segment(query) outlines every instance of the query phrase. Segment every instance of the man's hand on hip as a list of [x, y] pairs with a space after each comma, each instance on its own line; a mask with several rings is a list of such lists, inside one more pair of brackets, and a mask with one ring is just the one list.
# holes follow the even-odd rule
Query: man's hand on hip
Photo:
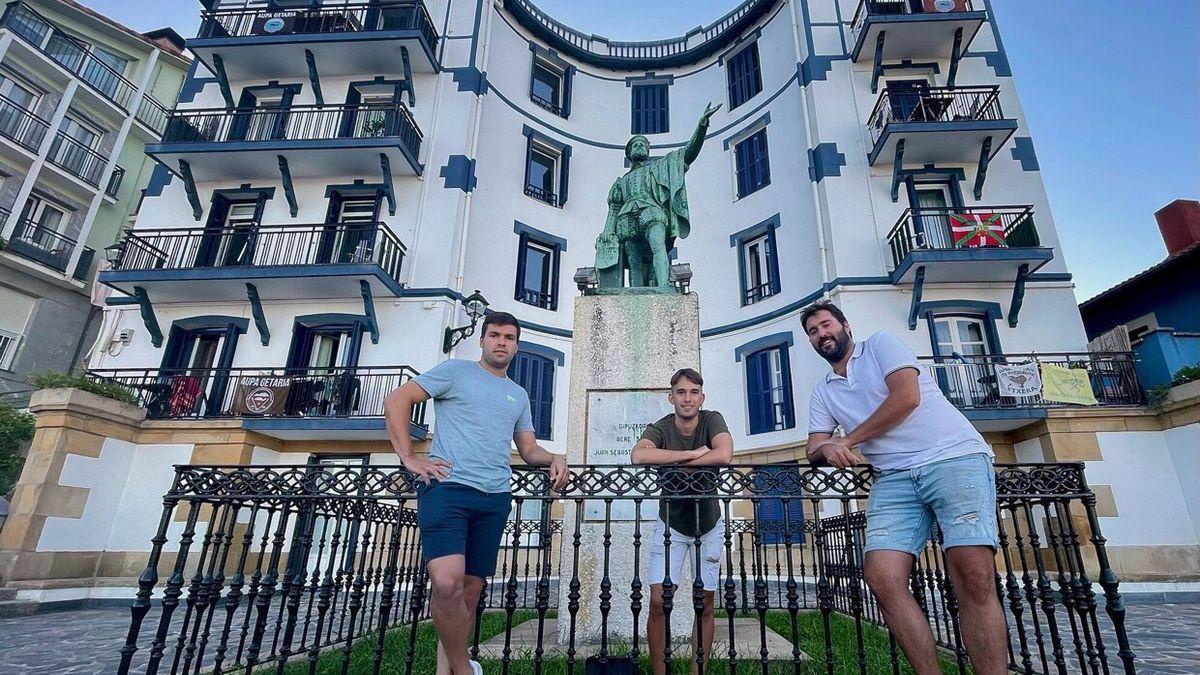
[[414, 455], [400, 458], [406, 469], [425, 483], [428, 484], [430, 480], [445, 480], [449, 475], [452, 464], [442, 459], [431, 459]]

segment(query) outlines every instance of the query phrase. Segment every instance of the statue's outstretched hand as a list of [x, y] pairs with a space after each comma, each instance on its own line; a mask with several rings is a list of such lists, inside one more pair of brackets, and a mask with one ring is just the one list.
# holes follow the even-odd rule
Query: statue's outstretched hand
[[701, 117], [701, 123], [707, 123], [712, 116], [722, 107], [722, 104], [715, 104], [709, 103], [706, 108]]

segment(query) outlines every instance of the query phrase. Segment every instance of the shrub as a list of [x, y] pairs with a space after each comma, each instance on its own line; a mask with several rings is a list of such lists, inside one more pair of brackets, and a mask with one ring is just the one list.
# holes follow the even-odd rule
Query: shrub
[[1200, 364], [1186, 366], [1182, 368], [1175, 373], [1171, 383], [1174, 387], [1180, 385], [1194, 381], [1200, 380]]
[[33, 374], [28, 377], [28, 381], [37, 389], [66, 388], [74, 388], [108, 398], [133, 405], [138, 405], [137, 400], [131, 392], [116, 384], [91, 380], [83, 375], [48, 371], [48, 372]]
[[6, 495], [12, 488], [19, 476], [23, 465], [23, 459], [20, 454], [20, 446], [33, 438], [34, 432], [34, 415], [19, 411], [4, 403], [0, 403], [0, 495]]

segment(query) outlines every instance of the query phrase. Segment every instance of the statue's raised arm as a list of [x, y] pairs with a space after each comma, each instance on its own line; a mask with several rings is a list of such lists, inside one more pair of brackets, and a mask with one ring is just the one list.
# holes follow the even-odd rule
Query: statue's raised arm
[[715, 104], [709, 103], [699, 119], [696, 128], [685, 149], [684, 160], [685, 164], [689, 165], [694, 162], [698, 155], [704, 142], [707, 131], [710, 118], [721, 108], [721, 104]]

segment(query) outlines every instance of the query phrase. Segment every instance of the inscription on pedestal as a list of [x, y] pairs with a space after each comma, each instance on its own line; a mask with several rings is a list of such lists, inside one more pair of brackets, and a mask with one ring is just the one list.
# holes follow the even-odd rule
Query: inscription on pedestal
[[[672, 412], [673, 408], [667, 399], [667, 390], [613, 390], [588, 392], [587, 429], [585, 444], [586, 463], [592, 465], [631, 465], [631, 451], [647, 425]], [[611, 518], [615, 521], [631, 521], [636, 518], [634, 502], [620, 499], [612, 504]], [[588, 500], [585, 504], [585, 520], [604, 520], [604, 501]], [[653, 519], [657, 512], [656, 504], [649, 500], [641, 504], [641, 520]]]

